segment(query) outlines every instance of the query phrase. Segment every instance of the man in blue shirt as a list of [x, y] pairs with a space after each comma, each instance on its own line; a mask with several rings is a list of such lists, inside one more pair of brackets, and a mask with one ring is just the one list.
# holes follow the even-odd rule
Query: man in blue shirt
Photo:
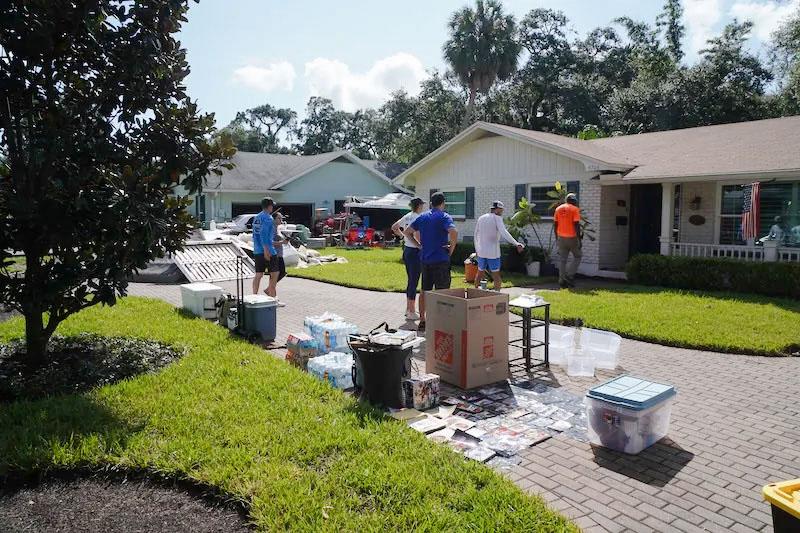
[[261, 280], [265, 271], [269, 274], [268, 288], [264, 291], [267, 295], [275, 297], [276, 293], [277, 278], [279, 273], [279, 262], [277, 252], [273, 243], [274, 225], [272, 214], [274, 207], [273, 198], [267, 197], [261, 200], [262, 212], [257, 215], [253, 222], [253, 252], [255, 267], [255, 276], [253, 280], [253, 294], [258, 293]]
[[[431, 209], [421, 215], [410, 225], [404, 231], [404, 235], [421, 248], [420, 257], [422, 265], [422, 291], [450, 288], [451, 283], [450, 264], [450, 258], [455, 249], [458, 234], [451, 216], [445, 212], [445, 199], [444, 194], [437, 192], [431, 196]], [[423, 314], [418, 326], [419, 331], [425, 330], [425, 318]]]

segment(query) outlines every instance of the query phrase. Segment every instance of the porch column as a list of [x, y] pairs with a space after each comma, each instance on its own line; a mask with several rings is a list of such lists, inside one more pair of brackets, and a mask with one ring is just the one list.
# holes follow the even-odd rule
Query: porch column
[[671, 255], [672, 232], [673, 228], [674, 202], [674, 183], [662, 183], [662, 202], [660, 246], [660, 255]]

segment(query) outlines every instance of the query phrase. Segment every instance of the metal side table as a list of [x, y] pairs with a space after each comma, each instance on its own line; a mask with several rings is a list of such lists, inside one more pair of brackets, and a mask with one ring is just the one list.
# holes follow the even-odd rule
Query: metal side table
[[[522, 338], [510, 340], [509, 346], [522, 348], [522, 357], [514, 359], [509, 358], [509, 367], [524, 367], [528, 373], [532, 368], [542, 366], [549, 369], [549, 336], [550, 314], [550, 304], [538, 297], [521, 296], [509, 301], [509, 306], [521, 309], [522, 315], [520, 319], [510, 321], [510, 326], [522, 330]], [[532, 364], [531, 350], [538, 347], [544, 347], [544, 357], [536, 363]], [[544, 328], [544, 341], [533, 340], [533, 330], [540, 327]], [[533, 309], [544, 308], [544, 320], [533, 319]]]

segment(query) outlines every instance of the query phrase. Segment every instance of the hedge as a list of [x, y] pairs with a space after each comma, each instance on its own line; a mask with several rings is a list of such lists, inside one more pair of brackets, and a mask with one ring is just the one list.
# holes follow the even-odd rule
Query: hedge
[[[513, 245], [505, 244], [501, 244], [501, 254], [502, 270], [509, 272], [526, 273], [526, 268], [522, 254], [518, 253]], [[456, 244], [456, 248], [451, 258], [451, 264], [457, 266], [463, 266], [465, 261], [471, 254], [475, 252], [474, 243], [464, 242], [460, 242]], [[538, 247], [534, 252], [538, 251], [538, 261], [544, 261], [544, 255]]]
[[783, 297], [800, 298], [800, 264], [784, 262], [749, 262], [730, 259], [717, 259], [654, 255], [636, 255], [629, 261], [626, 269], [628, 280], [634, 283], [684, 289], [707, 290], [723, 290]]

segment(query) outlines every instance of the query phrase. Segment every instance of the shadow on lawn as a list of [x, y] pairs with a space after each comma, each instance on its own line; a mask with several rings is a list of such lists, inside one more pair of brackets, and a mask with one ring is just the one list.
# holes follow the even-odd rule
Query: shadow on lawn
[[[4, 405], [0, 411], [0, 486], [5, 486], [9, 478], [20, 480], [29, 476], [34, 478], [54, 467], [54, 459], [64, 461], [63, 457], [54, 457], [58, 452], [54, 449], [58, 445], [68, 449], [63, 454], [71, 457], [65, 460], [69, 467], [80, 467], [92, 462], [92, 457], [82, 457], [97, 452], [98, 457], [106, 453], [112, 454], [124, 448], [131, 437], [143, 429], [144, 421], [133, 423], [122, 420], [106, 407], [83, 395], [67, 395], [32, 401], [22, 401]], [[83, 440], [91, 436], [97, 439], [92, 438], [91, 450], [83, 450], [86, 444]]]
[[694, 458], [694, 454], [684, 449], [667, 437], [636, 455], [631, 455], [592, 445], [595, 464], [644, 483], [658, 487], [662, 487], [666, 485]]

